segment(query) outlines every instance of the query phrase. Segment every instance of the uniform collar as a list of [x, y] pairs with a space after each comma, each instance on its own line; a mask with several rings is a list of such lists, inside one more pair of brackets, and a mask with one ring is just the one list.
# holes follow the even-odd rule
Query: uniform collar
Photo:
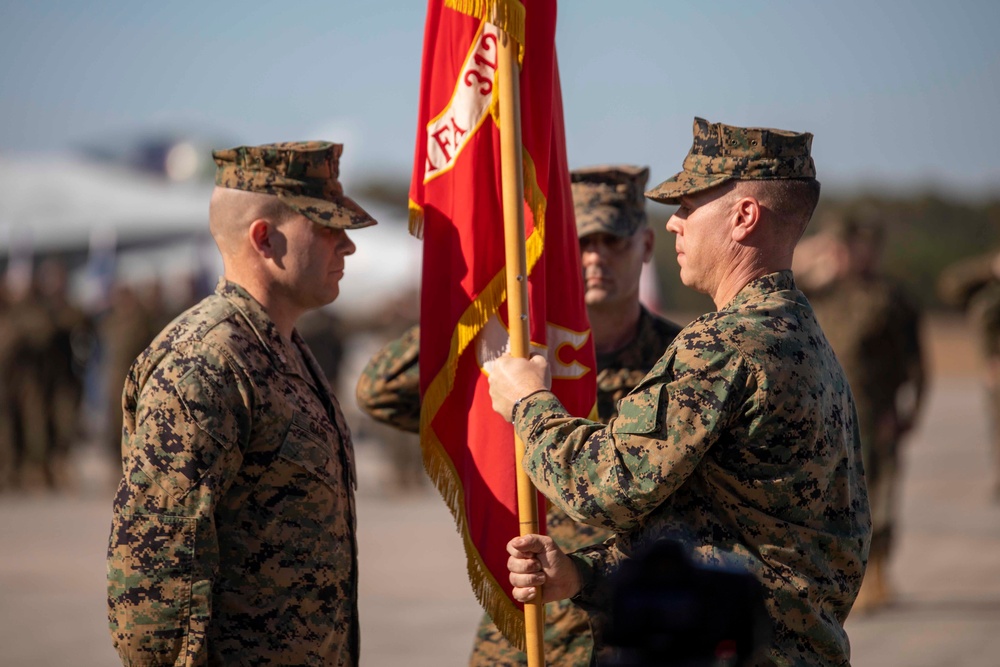
[[297, 331], [293, 330], [291, 343], [287, 342], [279, 333], [276, 326], [262, 306], [245, 288], [222, 277], [216, 287], [216, 294], [230, 302], [243, 316], [254, 331], [258, 338], [273, 358], [285, 372], [302, 375], [296, 371], [300, 367], [296, 360], [297, 354], [292, 344], [304, 351], [305, 345]]
[[793, 291], [797, 289], [792, 272], [788, 270], [784, 270], [762, 276], [751, 281], [740, 290], [737, 294], [721, 311], [727, 311], [734, 310], [747, 303], [768, 294], [781, 291]]

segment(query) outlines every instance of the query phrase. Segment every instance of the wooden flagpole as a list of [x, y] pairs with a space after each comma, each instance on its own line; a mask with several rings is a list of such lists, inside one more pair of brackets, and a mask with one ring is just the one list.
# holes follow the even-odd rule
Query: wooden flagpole
[[[518, 45], [505, 31], [501, 31], [498, 72], [503, 207], [506, 257], [506, 287], [511, 350], [512, 357], [529, 358], [530, 340], [528, 313], [527, 268], [525, 242], [524, 197], [519, 82]], [[525, 445], [515, 433], [516, 474], [520, 535], [538, 533], [538, 512], [536, 491], [522, 467]], [[539, 586], [535, 602], [524, 604], [526, 650], [529, 667], [544, 667], [544, 606], [541, 602], [542, 592]]]

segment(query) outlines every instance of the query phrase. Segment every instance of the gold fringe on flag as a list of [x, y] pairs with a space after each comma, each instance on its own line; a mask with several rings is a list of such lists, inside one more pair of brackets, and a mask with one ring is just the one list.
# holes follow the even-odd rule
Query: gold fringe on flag
[[516, 40], [518, 47], [518, 61], [522, 64], [525, 39], [525, 23], [526, 11], [524, 5], [517, 0], [445, 0], [445, 7], [474, 17], [492, 23]]
[[416, 238], [422, 240], [423, 236], [424, 218], [424, 212], [422, 207], [411, 199], [408, 202], [408, 225], [409, 233]]
[[[434, 417], [453, 389], [458, 360], [506, 298], [506, 268], [502, 268], [462, 315], [453, 333], [448, 359], [428, 387], [422, 400], [420, 435], [425, 469], [455, 518], [457, 527], [465, 542], [468, 574], [475, 594], [481, 605], [488, 610], [496, 626], [509, 641], [523, 651], [525, 638], [523, 614], [506, 595], [501, 593], [503, 589], [489, 571], [471, 540], [465, 513], [464, 490], [458, 473], [431, 426]], [[535, 166], [527, 150], [522, 150], [525, 199], [533, 214], [534, 228], [526, 242], [526, 258], [529, 277], [544, 248], [547, 201], [538, 184]], [[422, 210], [411, 202], [411, 230], [416, 212], [422, 221]]]

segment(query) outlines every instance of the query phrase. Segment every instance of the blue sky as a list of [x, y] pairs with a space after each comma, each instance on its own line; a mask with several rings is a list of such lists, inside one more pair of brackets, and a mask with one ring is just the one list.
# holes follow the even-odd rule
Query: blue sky
[[[833, 188], [920, 187], [927, 185], [962, 193], [1000, 190], [1000, 2], [934, 2], [922, 0], [842, 1], [701, 2], [565, 0], [561, 5], [557, 40], [563, 85], [570, 165], [613, 162], [650, 164], [653, 179], [664, 179], [677, 170], [690, 143], [691, 118], [811, 131], [820, 179]], [[51, 152], [163, 130], [191, 131], [239, 144], [319, 137], [345, 143], [345, 181], [375, 172], [407, 176], [412, 158], [425, 2], [415, 0], [246, 2], [174, 0], [170, 2], [23, 0], [3, 3], [0, 37], [0, 153]]]

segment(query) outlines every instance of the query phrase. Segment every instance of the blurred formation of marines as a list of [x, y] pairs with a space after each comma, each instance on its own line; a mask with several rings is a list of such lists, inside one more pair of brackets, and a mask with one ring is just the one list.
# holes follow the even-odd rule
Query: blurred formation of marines
[[24, 284], [14, 287], [11, 301], [0, 309], [0, 490], [8, 483], [15, 486], [30, 486], [35, 473], [40, 472], [42, 482], [50, 489], [65, 488], [73, 477], [67, 465], [71, 447], [81, 434], [79, 409], [82, 397], [84, 368], [89, 358], [92, 345], [92, 324], [90, 318], [69, 299], [66, 268], [58, 259], [50, 258], [42, 261]]
[[[652, 258], [654, 234], [647, 224], [643, 193], [648, 177], [648, 168], [625, 165], [580, 169], [571, 173], [572, 187], [585, 288], [585, 299], [597, 353], [598, 415], [605, 423], [617, 415], [616, 402], [630, 392], [657, 360], [681, 327], [653, 314], [639, 303], [639, 279], [642, 266]], [[408, 431], [418, 432], [420, 411], [418, 366], [419, 328], [414, 327], [385, 347], [371, 359], [358, 381], [357, 396], [360, 407], [376, 419]], [[587, 613], [566, 599], [546, 606], [545, 655], [548, 665], [587, 667], [590, 663], [593, 644]], [[476, 667], [526, 665], [528, 659], [502, 636], [488, 615], [483, 615], [469, 664]], [[574, 550], [602, 542], [611, 534], [609, 530], [577, 523], [551, 503], [547, 515], [547, 532], [564, 550]]]
[[833, 220], [826, 231], [833, 243], [834, 277], [829, 283], [807, 293], [821, 326], [846, 373], [856, 402], [865, 473], [871, 509], [873, 530], [867, 573], [854, 609], [873, 610], [886, 604], [891, 596], [887, 574], [897, 510], [899, 482], [899, 453], [902, 439], [913, 428], [925, 394], [926, 375], [920, 338], [920, 312], [917, 304], [898, 284], [883, 274], [880, 267], [884, 246], [884, 228], [877, 223], [854, 214], [842, 214]]
[[570, 416], [547, 387], [545, 358], [499, 358], [490, 377], [494, 409], [512, 423], [527, 447], [523, 465], [538, 489], [575, 519], [616, 531], [613, 540], [565, 556], [550, 537], [521, 536], [508, 543], [510, 577], [517, 600], [532, 600], [540, 584], [546, 601], [570, 597], [596, 613], [609, 613], [608, 579], [620, 563], [660, 539], [676, 540], [703, 562], [741, 568], [753, 573], [764, 589], [774, 639], [754, 665], [849, 665], [849, 641], [843, 626], [862, 582], [872, 532], [854, 404], [847, 380], [804, 295], [796, 287], [790, 268], [794, 249], [819, 199], [819, 186], [810, 152], [812, 135], [772, 129], [735, 127], [695, 118], [693, 144], [681, 172], [646, 194], [652, 200], [680, 206], [666, 225], [674, 233], [682, 283], [711, 296], [720, 310], [701, 316], [680, 332], [648, 375], [618, 405], [618, 415], [606, 425]]
[[225, 273], [214, 292], [164, 329], [133, 364], [124, 387], [123, 474], [115, 501], [108, 555], [109, 622], [113, 641], [124, 664], [160, 665], [251, 664], [357, 665], [359, 652], [357, 552], [355, 534], [355, 474], [350, 433], [323, 373], [293, 325], [303, 313], [336, 300], [346, 257], [356, 249], [344, 231], [376, 224], [368, 214], [344, 194], [338, 179], [341, 146], [320, 141], [234, 148], [213, 153], [218, 167], [209, 213], [211, 231], [223, 258]]

